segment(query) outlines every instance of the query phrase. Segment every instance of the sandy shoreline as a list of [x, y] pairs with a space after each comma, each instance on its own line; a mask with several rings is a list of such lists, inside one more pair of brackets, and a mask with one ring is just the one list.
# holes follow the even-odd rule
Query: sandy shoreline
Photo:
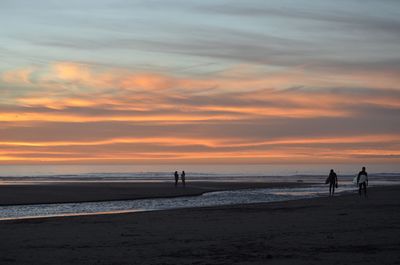
[[261, 182], [214, 182], [200, 181], [188, 183], [185, 188], [179, 186], [175, 188], [173, 183], [165, 182], [81, 182], [59, 183], [55, 182], [51, 183], [22, 184], [14, 184], [0, 185], [0, 206], [11, 205], [45, 204], [54, 203], [86, 202], [125, 200], [152, 198], [160, 198], [201, 195], [206, 192], [228, 190], [245, 189], [262, 188], [295, 187], [310, 185], [311, 184], [299, 183], [291, 183], [283, 182], [279, 183]]
[[371, 188], [367, 199], [351, 194], [330, 198], [326, 197], [286, 202], [227, 206], [124, 214], [7, 221], [0, 222], [0, 234], [1, 264], [400, 264], [400, 186]]

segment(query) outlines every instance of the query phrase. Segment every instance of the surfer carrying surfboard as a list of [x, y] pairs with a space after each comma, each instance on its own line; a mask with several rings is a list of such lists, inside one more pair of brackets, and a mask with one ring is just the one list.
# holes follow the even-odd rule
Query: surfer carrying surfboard
[[359, 187], [359, 194], [361, 197], [362, 188], [364, 191], [365, 198], [367, 195], [368, 177], [368, 175], [365, 167], [362, 167], [362, 171], [359, 172], [357, 178], [357, 183]]
[[329, 196], [333, 196], [336, 188], [338, 187], [338, 183], [337, 174], [335, 173], [333, 169], [332, 170], [331, 168], [330, 173], [326, 181], [326, 184], [330, 183], [329, 184]]

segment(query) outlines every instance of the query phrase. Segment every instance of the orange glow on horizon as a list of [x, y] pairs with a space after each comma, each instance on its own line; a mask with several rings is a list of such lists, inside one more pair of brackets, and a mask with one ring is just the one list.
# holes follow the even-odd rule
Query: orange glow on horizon
[[4, 155], [0, 154], [0, 162], [12, 163], [23, 162], [41, 163], [45, 162], [70, 163], [83, 163], [101, 161], [113, 163], [151, 162], [167, 162], [178, 161], [185, 162], [200, 161], [211, 163], [214, 161], [226, 162], [244, 159], [259, 163], [274, 162], [295, 162], [308, 161], [312, 159], [314, 163], [320, 161], [330, 161], [332, 162], [337, 161], [348, 162], [349, 159], [354, 160], [356, 156], [366, 156], [363, 160], [376, 160], [380, 156], [384, 158], [388, 156], [391, 161], [400, 161], [399, 157], [390, 159], [390, 156], [396, 156], [400, 155], [399, 151], [373, 150], [352, 150], [336, 152], [320, 151], [313, 151], [306, 154], [302, 151], [298, 152], [294, 151], [290, 152], [284, 150], [280, 152], [274, 151], [270, 152], [264, 151], [263, 152], [257, 151], [234, 153], [236, 152], [220, 152], [212, 153], [208, 152], [196, 153], [189, 153], [185, 154], [172, 152], [154, 153], [138, 153], [118, 154], [118, 156], [110, 154], [93, 154], [89, 156], [77, 155], [70, 157], [66, 157], [42, 156], [38, 157], [20, 156]]
[[291, 145], [314, 144], [332, 144], [355, 143], [381, 143], [400, 142], [400, 135], [364, 135], [348, 137], [334, 137], [312, 138], [305, 138], [301, 139], [295, 138], [285, 138], [260, 141], [248, 141], [241, 139], [211, 139], [172, 137], [153, 137], [119, 138], [115, 138], [93, 141], [29, 141], [0, 141], [0, 146], [28, 146], [35, 147], [58, 146], [86, 146], [107, 145], [124, 143], [136, 144], [134, 143], [147, 144], [156, 144], [169, 146], [201, 145], [212, 148], [231, 147], [247, 147], [275, 145]]

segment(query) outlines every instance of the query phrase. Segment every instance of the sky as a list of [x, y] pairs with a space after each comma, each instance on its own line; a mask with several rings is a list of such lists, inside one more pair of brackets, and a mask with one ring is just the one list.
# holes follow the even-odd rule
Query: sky
[[357, 163], [398, 164], [400, 160], [400, 1], [394, 0], [292, 0], [180, 0], [73, 0], [67, 1], [45, 0], [0, 0], [0, 164], [99, 164], [222, 163], [226, 164], [311, 163]]

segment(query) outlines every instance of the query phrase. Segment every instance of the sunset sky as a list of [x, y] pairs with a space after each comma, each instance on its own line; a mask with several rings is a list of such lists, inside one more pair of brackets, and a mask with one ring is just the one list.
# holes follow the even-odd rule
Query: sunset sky
[[327, 163], [400, 163], [400, 0], [287, 1], [283, 0], [157, 0], [72, 0], [66, 1], [44, 0], [0, 0], [0, 164], [93, 164], [146, 163]]

